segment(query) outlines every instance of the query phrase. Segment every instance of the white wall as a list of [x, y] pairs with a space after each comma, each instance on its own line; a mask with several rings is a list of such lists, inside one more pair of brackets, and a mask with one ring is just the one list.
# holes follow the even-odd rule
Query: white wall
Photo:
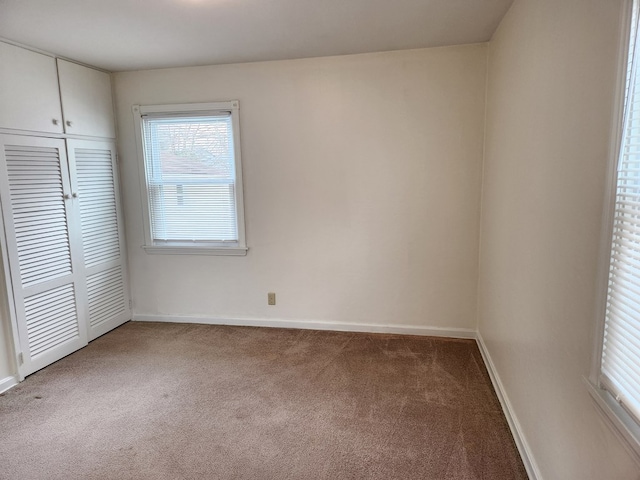
[[479, 296], [479, 331], [484, 339], [544, 480], [607, 480], [640, 478], [640, 471], [598, 415], [581, 378], [589, 373], [593, 347], [598, 252], [614, 98], [622, 0], [516, 0], [490, 43], [484, 180], [483, 184]]
[[[130, 72], [114, 74], [132, 292], [136, 314], [202, 315], [218, 317], [323, 321], [366, 324], [427, 326], [470, 329], [475, 328], [478, 229], [485, 87], [486, 45], [467, 46], [263, 63]], [[250, 251], [246, 257], [182, 256], [147, 255], [140, 247], [143, 243], [141, 202], [131, 105], [221, 100], [240, 99], [247, 235]], [[268, 291], [276, 291], [278, 306], [267, 307]]]

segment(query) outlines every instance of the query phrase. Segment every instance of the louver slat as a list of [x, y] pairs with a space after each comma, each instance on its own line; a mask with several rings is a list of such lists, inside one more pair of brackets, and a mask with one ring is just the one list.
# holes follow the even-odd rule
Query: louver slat
[[[19, 265], [23, 288], [71, 273], [71, 257], [63, 194], [62, 174], [58, 149], [50, 147], [5, 146], [5, 154], [9, 184], [11, 204], [15, 228]], [[32, 248], [45, 242], [47, 250], [53, 254], [41, 257], [42, 250]], [[34, 263], [36, 256], [41, 260]]]
[[[75, 294], [72, 285], [65, 285], [59, 288], [25, 298], [26, 319], [30, 352], [32, 358], [70, 339], [78, 336], [78, 323]], [[53, 303], [52, 298], [56, 299]]]
[[88, 277], [87, 282], [89, 309], [89, 317], [91, 326], [95, 327], [109, 320], [126, 312], [123, 278], [121, 267], [119, 266], [94, 274]]
[[104, 149], [76, 148], [74, 152], [76, 165], [84, 255], [85, 265], [90, 267], [103, 263], [120, 259], [120, 253], [114, 179], [113, 164], [111, 150]]

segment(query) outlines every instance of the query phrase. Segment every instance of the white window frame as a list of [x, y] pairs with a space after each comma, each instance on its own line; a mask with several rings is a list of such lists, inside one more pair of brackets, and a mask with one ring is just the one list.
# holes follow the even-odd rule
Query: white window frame
[[613, 234], [617, 187], [617, 169], [621, 151], [621, 144], [624, 132], [624, 116], [626, 85], [633, 0], [624, 0], [619, 41], [618, 56], [617, 86], [614, 106], [607, 177], [599, 255], [596, 303], [596, 329], [594, 337], [594, 351], [589, 377], [584, 377], [584, 382], [600, 414], [634, 459], [640, 464], [640, 424], [606, 388], [601, 380], [601, 371], [609, 279], [610, 260]]
[[[246, 255], [248, 250], [245, 233], [243, 182], [241, 159], [239, 115], [239, 102], [235, 100], [224, 102], [161, 105], [133, 105], [134, 124], [138, 155], [139, 174], [143, 213], [143, 223], [145, 242], [143, 249], [149, 254], [221, 255]], [[143, 122], [144, 116], [148, 114], [187, 115], [195, 113], [216, 115], [231, 112], [235, 161], [235, 195], [238, 241], [229, 243], [215, 242], [190, 245], [186, 242], [165, 243], [155, 243], [152, 237], [151, 228], [151, 218], [149, 201]]]

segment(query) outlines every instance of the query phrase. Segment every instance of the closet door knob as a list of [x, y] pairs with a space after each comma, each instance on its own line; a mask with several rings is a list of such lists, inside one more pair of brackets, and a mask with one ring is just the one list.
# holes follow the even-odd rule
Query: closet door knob
[[72, 123], [69, 119], [68, 121], [67, 119], [66, 124], [68, 127], [72, 127]]
[[58, 125], [59, 124], [59, 120], [54, 118], [53, 120], [52, 118], [52, 122], [54, 125]]
[[78, 193], [73, 193], [72, 196], [73, 198], [77, 198], [78, 197]]
[[64, 199], [68, 199], [67, 200], [71, 198], [71, 195], [69, 194], [64, 194]]

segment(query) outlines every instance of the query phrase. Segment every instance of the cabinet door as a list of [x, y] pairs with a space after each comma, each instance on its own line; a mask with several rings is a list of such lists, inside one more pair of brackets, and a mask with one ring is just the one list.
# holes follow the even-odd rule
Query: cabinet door
[[69, 134], [115, 138], [115, 131], [110, 78], [109, 74], [64, 60], [58, 59], [58, 68], [65, 132]]
[[34, 52], [5, 43], [0, 42], [0, 128], [56, 133], [63, 133], [61, 109], [55, 59], [51, 57]]
[[71, 196], [70, 179], [63, 140], [9, 135], [0, 135], [0, 197], [6, 237], [6, 243], [14, 302], [14, 312], [23, 359], [20, 371], [22, 375], [28, 375], [69, 354], [87, 344], [87, 329], [82, 305], [86, 303], [86, 290], [79, 265], [81, 249], [77, 227], [77, 201]]
[[84, 276], [86, 277], [87, 290], [89, 341], [131, 319], [128, 290], [123, 229], [117, 173], [115, 145], [110, 142], [75, 140], [68, 140], [67, 145], [71, 175], [72, 189], [79, 203]]

